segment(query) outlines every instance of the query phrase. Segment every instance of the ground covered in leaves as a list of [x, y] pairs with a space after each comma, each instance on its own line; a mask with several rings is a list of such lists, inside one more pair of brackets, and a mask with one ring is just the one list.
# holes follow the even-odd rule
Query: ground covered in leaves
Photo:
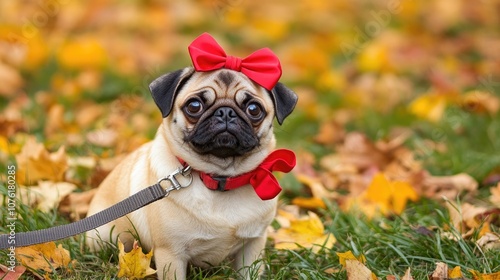
[[[298, 155], [298, 165], [292, 174], [280, 177], [284, 190], [275, 222], [269, 229], [269, 241], [263, 261], [265, 279], [444, 279], [500, 279], [500, 28], [500, 1], [435, 0], [313, 1], [213, 0], [168, 2], [39, 0], [41, 1], [0, 1], [0, 190], [2, 197], [0, 232], [9, 233], [12, 220], [17, 232], [48, 227], [83, 218], [96, 186], [126, 154], [153, 138], [162, 117], [149, 96], [148, 83], [165, 72], [190, 65], [186, 45], [205, 30], [215, 36], [230, 54], [245, 56], [257, 48], [271, 47], [280, 57], [284, 71], [282, 80], [301, 96], [296, 111], [276, 132], [280, 146], [294, 149]], [[76, 279], [143, 278], [155, 271], [148, 266], [152, 253], [134, 249], [128, 256], [117, 244], [97, 254], [89, 253], [80, 236], [58, 242], [17, 249], [14, 258], [9, 250], [0, 252], [0, 279]], [[190, 279], [224, 279], [237, 275], [225, 264], [207, 271], [190, 268]]]

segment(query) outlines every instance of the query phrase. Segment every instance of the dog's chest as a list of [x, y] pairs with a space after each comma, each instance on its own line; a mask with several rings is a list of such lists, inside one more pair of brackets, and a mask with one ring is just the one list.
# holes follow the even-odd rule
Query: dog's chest
[[162, 225], [170, 238], [169, 242], [177, 239], [175, 246], [192, 260], [201, 260], [216, 263], [220, 262], [240, 249], [246, 240], [262, 237], [265, 233], [274, 216], [276, 201], [263, 201], [252, 193], [253, 188], [240, 189], [222, 193], [206, 189], [194, 186], [190, 191], [186, 190], [175, 197], [168, 197], [169, 201], [163, 205], [162, 210], [174, 214], [164, 217], [169, 220], [162, 220]]

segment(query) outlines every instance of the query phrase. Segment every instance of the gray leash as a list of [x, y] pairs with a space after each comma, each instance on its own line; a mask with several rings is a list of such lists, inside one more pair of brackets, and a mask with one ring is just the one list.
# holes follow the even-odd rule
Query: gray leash
[[[191, 170], [190, 166], [179, 168], [168, 176], [161, 179], [155, 184], [102, 211], [76, 222], [50, 228], [27, 232], [16, 232], [15, 235], [4, 234], [0, 235], [0, 249], [6, 249], [12, 247], [20, 247], [43, 243], [51, 241], [58, 240], [86, 232], [108, 223], [158, 200], [168, 196], [171, 191], [187, 187], [192, 183], [193, 178], [190, 172]], [[177, 175], [188, 177], [189, 181], [186, 185], [181, 185], [176, 178]], [[166, 189], [160, 185], [164, 181], [170, 181], [171, 187]]]

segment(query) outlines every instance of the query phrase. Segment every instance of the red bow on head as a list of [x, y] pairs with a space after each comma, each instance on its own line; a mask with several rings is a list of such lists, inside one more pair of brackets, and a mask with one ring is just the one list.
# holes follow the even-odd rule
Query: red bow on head
[[220, 45], [218, 44], [212, 36], [207, 33], [203, 33], [190, 44], [188, 48], [194, 67], [197, 71], [210, 71], [223, 68], [234, 70], [245, 74], [247, 77], [268, 90], [272, 90], [280, 78], [282, 73], [280, 62], [277, 56], [269, 48], [264, 48], [256, 51], [243, 59], [236, 57], [227, 55]]

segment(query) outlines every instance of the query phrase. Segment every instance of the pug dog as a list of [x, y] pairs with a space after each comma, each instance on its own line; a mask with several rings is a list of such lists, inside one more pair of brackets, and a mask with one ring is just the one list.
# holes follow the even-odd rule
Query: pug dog
[[[154, 139], [126, 157], [103, 181], [90, 205], [88, 215], [92, 215], [121, 201], [156, 182], [180, 167], [188, 165], [192, 168], [190, 176], [178, 178], [180, 184], [189, 186], [172, 192], [165, 198], [87, 233], [87, 243], [97, 251], [104, 242], [115, 242], [118, 238], [130, 250], [135, 239], [139, 239], [142, 247], [148, 250], [153, 249], [157, 273], [160, 279], [186, 279], [188, 263], [204, 268], [219, 264], [228, 258], [243, 278], [250, 279], [255, 271], [248, 268], [259, 259], [266, 242], [266, 231], [275, 216], [277, 204], [277, 191], [269, 188], [275, 180], [262, 180], [271, 170], [261, 172], [263, 164], [275, 148], [276, 142], [273, 132], [273, 121], [275, 117], [279, 124], [292, 112], [297, 101], [297, 95], [281, 83], [273, 82], [265, 87], [256, 82], [240, 69], [226, 66], [213, 70], [201, 70], [190, 67], [163, 75], [151, 83], [150, 88], [153, 99], [163, 115], [163, 120]], [[228, 189], [232, 178], [242, 178], [256, 170], [261, 170], [253, 178]], [[217, 183], [212, 188], [205, 177]], [[291, 157], [289, 165], [293, 168], [295, 158]], [[261, 184], [256, 187], [255, 182], [261, 180]]]

